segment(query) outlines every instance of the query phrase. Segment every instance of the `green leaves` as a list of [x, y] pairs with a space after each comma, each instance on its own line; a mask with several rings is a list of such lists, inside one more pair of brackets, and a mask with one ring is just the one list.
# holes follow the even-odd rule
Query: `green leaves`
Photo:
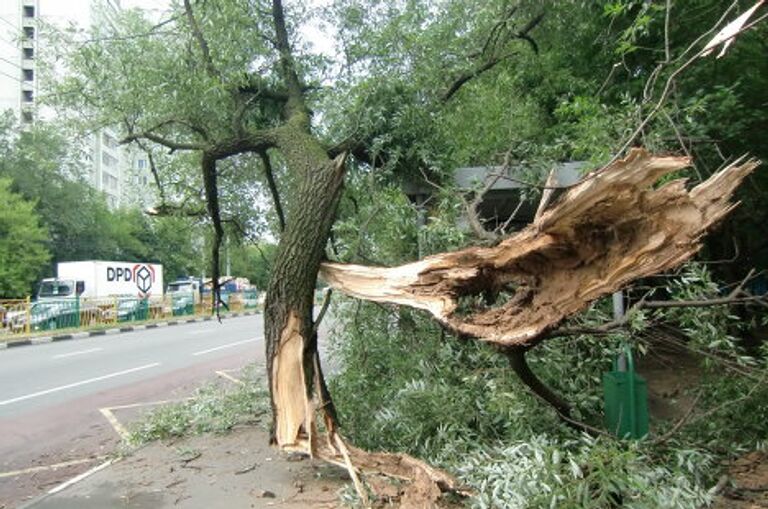
[[0, 298], [19, 298], [29, 295], [32, 284], [37, 280], [43, 268], [50, 258], [50, 254], [46, 248], [47, 230], [40, 226], [38, 216], [35, 212], [35, 203], [24, 200], [19, 194], [11, 192], [11, 180], [0, 178]]

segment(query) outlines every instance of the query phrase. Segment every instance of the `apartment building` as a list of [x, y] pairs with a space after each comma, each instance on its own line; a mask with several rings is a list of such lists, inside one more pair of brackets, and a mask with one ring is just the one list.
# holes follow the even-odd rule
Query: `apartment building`
[[34, 122], [37, 115], [36, 99], [38, 91], [38, 80], [36, 62], [38, 43], [38, 30], [39, 0], [0, 0], [0, 111], [11, 110], [24, 126]]
[[[39, 86], [36, 60], [39, 45], [44, 44], [40, 39], [38, 22], [41, 18], [47, 23], [63, 26], [70, 22], [81, 23], [85, 20], [92, 25], [106, 27], [113, 24], [121, 9], [121, 0], [97, 0], [73, 2], [69, 0], [0, 0], [0, 112], [11, 111], [22, 127], [30, 125], [41, 118], [37, 103]], [[110, 207], [145, 207], [152, 204], [155, 194], [152, 189], [150, 171], [147, 156], [141, 152], [119, 144], [119, 135], [114, 129], [105, 129], [92, 135], [84, 148], [83, 165], [86, 169], [87, 181], [96, 189], [103, 192]], [[49, 121], [52, 113], [48, 107], [42, 116]]]

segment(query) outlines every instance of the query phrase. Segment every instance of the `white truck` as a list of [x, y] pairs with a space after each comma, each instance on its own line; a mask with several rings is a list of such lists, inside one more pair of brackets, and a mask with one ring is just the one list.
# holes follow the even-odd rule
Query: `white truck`
[[79, 261], [77, 262], [60, 262], [57, 266], [57, 278], [43, 279], [40, 283], [37, 295], [37, 300], [56, 299], [79, 296], [85, 299], [92, 299], [113, 296], [128, 296], [142, 298], [163, 298], [163, 267], [159, 264], [136, 262], [104, 261]]

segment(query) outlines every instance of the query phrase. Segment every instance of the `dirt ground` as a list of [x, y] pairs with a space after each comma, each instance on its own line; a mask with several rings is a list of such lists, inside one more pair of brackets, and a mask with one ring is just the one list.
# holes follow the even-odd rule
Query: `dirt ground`
[[343, 470], [299, 456], [283, 454], [268, 446], [268, 434], [258, 426], [242, 426], [223, 436], [207, 435], [191, 437], [168, 443], [153, 443], [63, 491], [31, 506], [36, 509], [90, 509], [112, 507], [139, 509], [179, 508], [190, 509], [221, 507], [240, 509], [276, 507], [283, 508], [324, 508], [337, 507], [338, 493], [349, 479]]
[[731, 464], [726, 475], [721, 478], [721, 493], [714, 507], [718, 509], [768, 509], [768, 452], [752, 452], [738, 459]]

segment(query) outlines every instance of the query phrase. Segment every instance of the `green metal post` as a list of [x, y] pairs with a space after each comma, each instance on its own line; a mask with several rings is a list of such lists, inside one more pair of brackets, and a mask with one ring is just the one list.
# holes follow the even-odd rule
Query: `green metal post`
[[80, 305], [80, 295], [78, 294], [75, 298], [75, 309], [76, 313], [75, 314], [76, 318], [75, 327], [79, 328], [81, 326]]
[[25, 328], [25, 333], [30, 335], [31, 327], [31, 297], [27, 296], [25, 304], [25, 313], [26, 317]]

